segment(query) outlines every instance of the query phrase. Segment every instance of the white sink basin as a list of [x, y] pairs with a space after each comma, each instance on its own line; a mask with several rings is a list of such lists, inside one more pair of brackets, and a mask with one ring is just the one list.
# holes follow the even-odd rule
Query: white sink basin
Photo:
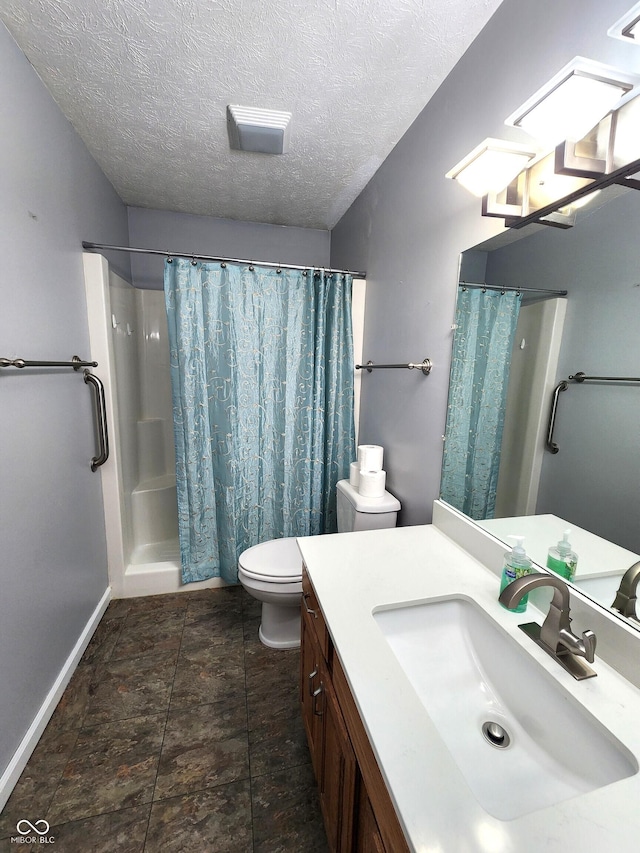
[[[374, 611], [373, 616], [478, 802], [489, 814], [507, 821], [636, 774], [639, 768], [632, 754], [480, 608], [466, 598], [458, 597], [439, 601]], [[482, 733], [484, 723], [497, 723], [507, 734], [509, 745], [494, 745]], [[501, 734], [496, 729], [492, 738], [499, 741]], [[425, 772], [437, 772], [437, 768], [425, 768]]]

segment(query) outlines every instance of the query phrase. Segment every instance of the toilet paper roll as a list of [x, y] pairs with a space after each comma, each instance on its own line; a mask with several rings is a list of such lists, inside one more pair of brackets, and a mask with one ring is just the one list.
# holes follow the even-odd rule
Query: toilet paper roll
[[358, 459], [361, 471], [381, 471], [383, 466], [383, 455], [384, 451], [382, 446], [376, 445], [361, 445], [357, 447]]
[[358, 461], [350, 463], [350, 469], [349, 482], [351, 486], [357, 490], [359, 488], [359, 484], [360, 466]]
[[360, 477], [359, 492], [362, 497], [378, 498], [383, 497], [385, 491], [386, 475], [386, 471], [368, 471], [360, 470]]

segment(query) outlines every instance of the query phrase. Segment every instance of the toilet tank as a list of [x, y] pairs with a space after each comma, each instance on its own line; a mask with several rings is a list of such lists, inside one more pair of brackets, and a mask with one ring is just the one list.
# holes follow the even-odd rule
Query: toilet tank
[[350, 484], [347, 479], [337, 482], [337, 517], [338, 531], [343, 532], [389, 528], [396, 527], [397, 514], [401, 507], [400, 502], [386, 490], [382, 497], [378, 498], [363, 497]]

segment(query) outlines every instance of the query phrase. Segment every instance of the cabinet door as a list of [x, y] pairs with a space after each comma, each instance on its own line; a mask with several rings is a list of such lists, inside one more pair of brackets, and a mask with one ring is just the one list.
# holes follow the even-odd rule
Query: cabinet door
[[349, 853], [353, 852], [356, 774], [357, 768], [355, 757], [338, 703], [326, 669], [322, 665], [321, 670], [322, 697], [317, 697], [315, 711], [322, 718], [322, 762], [319, 782], [320, 798], [330, 849], [339, 853]]
[[315, 637], [314, 627], [310, 622], [309, 616], [303, 610], [301, 621], [301, 662], [300, 699], [303, 721], [309, 746], [315, 778], [319, 780], [321, 768], [321, 728], [322, 718], [313, 710], [318, 708], [320, 685], [320, 661], [321, 657]]
[[364, 780], [360, 779], [358, 803], [358, 812], [356, 834], [355, 853], [385, 853], [385, 848], [365, 785]]
[[309, 624], [313, 626], [320, 649], [325, 661], [329, 662], [330, 655], [329, 646], [329, 636], [323, 614], [318, 601], [314, 590], [307, 573], [303, 567], [302, 586], [302, 610], [311, 617]]

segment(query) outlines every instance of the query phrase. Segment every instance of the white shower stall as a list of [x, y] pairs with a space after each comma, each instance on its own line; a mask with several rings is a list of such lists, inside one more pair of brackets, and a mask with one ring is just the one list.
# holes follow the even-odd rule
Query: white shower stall
[[[177, 520], [177, 509], [168, 334], [163, 291], [137, 289], [111, 271], [105, 258], [98, 254], [84, 253], [84, 265], [92, 359], [98, 362], [97, 372], [104, 382], [110, 440], [110, 458], [101, 470], [110, 582], [114, 598], [181, 591], [182, 587]], [[218, 585], [221, 581], [213, 579], [199, 584], [190, 584], [189, 589]]]
[[[83, 257], [92, 360], [99, 362], [96, 371], [104, 383], [110, 444], [110, 458], [101, 470], [110, 585], [115, 598], [174, 592], [223, 585], [218, 578], [186, 586], [182, 584], [177, 519], [177, 507], [168, 333], [163, 291], [135, 288], [112, 271], [103, 255], [86, 252]], [[354, 352], [356, 363], [361, 363], [364, 316], [365, 281], [354, 281], [353, 296]], [[360, 371], [355, 372], [355, 407], [357, 432], [360, 390]]]

